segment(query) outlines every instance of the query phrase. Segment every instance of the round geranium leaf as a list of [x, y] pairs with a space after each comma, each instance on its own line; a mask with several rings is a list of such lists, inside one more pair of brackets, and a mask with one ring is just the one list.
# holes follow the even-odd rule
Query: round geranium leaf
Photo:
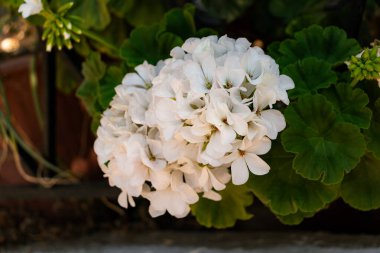
[[264, 158], [269, 164], [271, 168], [270, 172], [263, 176], [251, 176], [248, 185], [252, 190], [257, 198], [266, 205], [267, 205], [274, 214], [281, 216], [295, 215], [298, 213], [313, 213], [321, 209], [329, 203], [336, 199], [338, 191], [338, 185], [326, 185], [316, 181], [311, 181], [302, 177], [292, 169], [292, 163], [294, 158], [293, 154], [284, 151], [280, 143], [276, 143], [272, 148], [269, 154]]
[[287, 65], [308, 57], [313, 57], [325, 60], [333, 65], [344, 61], [350, 56], [358, 53], [362, 49], [355, 39], [348, 39], [345, 31], [337, 27], [328, 27], [324, 29], [321, 26], [313, 25], [294, 34], [294, 39], [288, 39], [281, 43], [279, 50], [283, 56], [278, 59], [278, 63], [283, 66]]
[[152, 64], [156, 64], [160, 60], [169, 57], [170, 50], [176, 46], [180, 46], [183, 42], [179, 36], [169, 32], [165, 32], [161, 31], [159, 25], [152, 25], [150, 26], [143, 26], [135, 28], [131, 33], [130, 37], [126, 39], [122, 46], [120, 50], [120, 55], [126, 62], [130, 67], [134, 67], [144, 62], [145, 60]]
[[202, 225], [207, 227], [224, 228], [230, 227], [234, 226], [237, 220], [247, 220], [253, 217], [253, 215], [247, 212], [246, 207], [250, 206], [253, 202], [253, 196], [250, 190], [244, 185], [238, 186], [232, 184], [228, 184], [225, 190], [219, 192], [223, 198], [219, 201], [215, 201], [208, 199], [204, 198], [200, 198], [198, 202], [191, 206], [191, 210], [197, 221]]
[[321, 95], [307, 95], [299, 98], [298, 102], [294, 103], [285, 110], [285, 117], [289, 127], [282, 133], [282, 142], [285, 149], [290, 152], [297, 153], [293, 163], [293, 168], [301, 175], [306, 178], [313, 180], [320, 180], [326, 184], [335, 184], [341, 182], [345, 173], [353, 169], [360, 162], [360, 157], [364, 154], [366, 147], [364, 137], [357, 126], [347, 123], [339, 121], [334, 110], [334, 106]]
[[296, 213], [283, 216], [277, 215], [277, 217], [283, 224], [290, 225], [297, 225], [301, 223], [304, 219], [305, 218], [309, 218], [313, 216], [314, 216], [315, 213], [313, 212], [301, 212], [299, 211]]
[[298, 96], [310, 93], [315, 93], [319, 89], [328, 87], [337, 81], [337, 77], [335, 73], [331, 69], [331, 64], [325, 61], [314, 58], [307, 58], [292, 64], [291, 64], [284, 68], [283, 73], [291, 77], [295, 84], [295, 88], [289, 91], [289, 97], [294, 98], [298, 97]]
[[368, 149], [373, 152], [376, 158], [380, 159], [380, 97], [375, 103], [374, 112], [373, 110], [373, 115], [370, 127], [368, 131], [366, 131], [366, 136], [368, 139]]
[[366, 93], [362, 90], [358, 88], [354, 89], [349, 85], [345, 83], [340, 83], [329, 89], [324, 90], [322, 93], [335, 107], [337, 109], [338, 115], [343, 121], [351, 123], [365, 129], [369, 128], [372, 114], [371, 110], [365, 106], [369, 103], [369, 99]]
[[357, 167], [350, 173], [346, 176], [342, 183], [341, 194], [343, 200], [351, 206], [357, 209], [366, 211], [375, 209], [380, 208], [380, 160], [375, 157], [371, 153], [367, 153], [361, 160]]

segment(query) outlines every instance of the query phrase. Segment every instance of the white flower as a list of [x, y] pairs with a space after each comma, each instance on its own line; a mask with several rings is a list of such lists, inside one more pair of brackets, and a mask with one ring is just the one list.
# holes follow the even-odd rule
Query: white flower
[[263, 175], [268, 173], [270, 169], [269, 165], [263, 160], [258, 156], [267, 153], [270, 149], [271, 143], [269, 139], [265, 137], [251, 141], [244, 139], [241, 143], [240, 147], [235, 151], [225, 158], [227, 162], [232, 162], [231, 167], [232, 179], [232, 183], [236, 185], [240, 185], [246, 183], [249, 177], [249, 171], [256, 175]]
[[170, 54], [172, 58], [161, 61], [155, 66], [145, 62], [135, 68], [136, 72], [126, 74], [121, 84], [115, 88], [116, 94], [112, 100], [108, 109], [103, 113], [94, 147], [101, 168], [110, 185], [122, 189], [117, 201], [125, 208], [136, 205], [133, 198], [141, 196], [150, 201], [149, 213], [154, 217], [168, 213], [178, 218], [185, 217], [190, 211], [190, 205], [199, 201], [199, 196], [216, 201], [222, 200], [220, 193], [231, 180], [234, 185], [244, 184], [249, 179], [249, 171], [257, 175], [264, 175], [271, 169], [259, 156], [268, 152], [271, 146], [271, 139], [276, 139], [279, 132], [285, 128], [285, 119], [281, 112], [271, 108], [278, 101], [288, 104], [287, 90], [295, 86], [289, 77], [281, 75], [277, 64], [258, 47], [251, 48], [248, 40], [241, 38], [235, 40], [224, 36], [218, 39], [215, 35], [203, 38], [189, 38], [182, 46], [172, 49]]
[[206, 112], [206, 121], [213, 125], [220, 131], [222, 139], [222, 144], [231, 143], [235, 138], [237, 133], [240, 135], [245, 135], [247, 131], [247, 119], [251, 112], [249, 108], [246, 105], [234, 102], [226, 91], [222, 89], [215, 89], [210, 92], [210, 102], [208, 110]]
[[149, 64], [145, 61], [144, 60], [144, 64], [138, 65], [135, 69], [137, 73], [129, 73], [125, 75], [121, 83], [134, 88], [138, 88], [149, 89], [152, 85], [152, 81], [153, 79], [156, 75], [156, 69], [153, 65]]
[[40, 13], [43, 9], [43, 5], [41, 0], [25, 0], [25, 2], [19, 6], [18, 12], [22, 13], [23, 18], [26, 18], [32, 15], [34, 15]]
[[[189, 174], [185, 174], [185, 178], [187, 183], [193, 187], [196, 191], [200, 192], [204, 192], [204, 197], [217, 201], [221, 200], [221, 196], [217, 192], [225, 189], [227, 183], [230, 179], [230, 175], [228, 172], [227, 168], [220, 167], [212, 170], [207, 166], [199, 167], [201, 166], [192, 164], [192, 166], [198, 167], [194, 169], [194, 173]], [[216, 191], [212, 190], [215, 189]]]
[[277, 110], [272, 109], [268, 109], [257, 113], [251, 114], [251, 119], [248, 123], [248, 128], [247, 137], [251, 140], [255, 138], [260, 138], [265, 135], [274, 140], [277, 138], [278, 133], [285, 129], [286, 124], [285, 119], [281, 112]]
[[208, 93], [211, 88], [215, 85], [215, 80], [214, 82], [215, 77], [216, 63], [214, 57], [210, 55], [206, 55], [200, 64], [196, 62], [191, 61], [187, 63], [184, 67], [184, 73], [190, 82], [191, 89], [195, 92], [204, 93]]
[[174, 171], [171, 176], [171, 182], [170, 187], [166, 188], [166, 189], [148, 192], [143, 193], [143, 196], [149, 200], [150, 200], [149, 212], [153, 218], [162, 215], [167, 211], [172, 215], [178, 218], [182, 218], [186, 216], [190, 211], [189, 205], [197, 202], [199, 198], [197, 194], [190, 186], [183, 182], [183, 173], [179, 171]]
[[240, 87], [242, 84], [245, 78], [246, 74], [244, 70], [240, 67], [240, 63], [239, 58], [237, 55], [228, 55], [226, 58], [224, 65], [217, 68], [216, 75], [217, 81], [220, 86], [225, 88]]

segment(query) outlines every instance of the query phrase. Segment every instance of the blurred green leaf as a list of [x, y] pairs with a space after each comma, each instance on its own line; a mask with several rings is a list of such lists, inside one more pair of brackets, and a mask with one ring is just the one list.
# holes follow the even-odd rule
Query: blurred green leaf
[[[120, 48], [124, 41], [128, 36], [128, 29], [126, 28], [126, 24], [124, 20], [117, 17], [112, 17], [112, 21], [111, 22], [107, 27], [107, 28], [101, 31], [97, 32], [98, 37], [99, 36], [105, 41], [115, 46], [116, 48]], [[108, 47], [104, 46], [105, 45], [94, 40], [91, 40], [91, 44], [95, 47], [98, 52], [104, 53], [110, 56], [117, 57], [117, 51], [113, 50]]]
[[327, 0], [301, 0], [297, 1], [289, 0], [269, 0], [269, 10], [274, 16], [283, 18], [287, 21], [289, 21], [300, 16], [300, 15], [305, 14], [314, 13], [322, 10]]
[[331, 65], [325, 61], [314, 58], [306, 58], [293, 64], [291, 64], [284, 68], [283, 73], [291, 77], [295, 84], [295, 88], [289, 91], [289, 97], [294, 98], [298, 97], [305, 94], [314, 93], [318, 90], [322, 88], [326, 88], [337, 81], [337, 77], [335, 73], [331, 70]]
[[368, 149], [373, 152], [376, 158], [380, 160], [380, 98], [378, 98], [376, 102], [375, 102], [372, 119], [371, 124], [369, 130], [365, 132], [368, 139]]
[[333, 65], [344, 62], [346, 60], [352, 55], [356, 54], [362, 49], [355, 39], [348, 39], [344, 30], [332, 26], [323, 29], [321, 26], [313, 25], [299, 32], [295, 32], [294, 39], [288, 39], [282, 42], [281, 43], [278, 52], [282, 55], [277, 58], [277, 62], [282, 68], [297, 61], [309, 57], [313, 57], [324, 60]]
[[290, 225], [297, 225], [301, 223], [304, 219], [305, 218], [309, 218], [313, 216], [314, 216], [315, 213], [313, 212], [303, 212], [297, 211], [296, 213], [283, 216], [279, 215], [277, 215], [277, 217], [283, 224]]
[[108, 4], [109, 10], [113, 13], [118, 17], [120, 18], [124, 18], [127, 12], [128, 13], [132, 9], [135, 2], [134, 0], [110, 0]]
[[236, 19], [240, 16], [253, 4], [254, 0], [201, 0], [201, 2], [208, 13], [213, 16], [228, 21], [226, 22], [231, 22]]
[[100, 115], [103, 109], [99, 103], [98, 98], [99, 81], [103, 78], [106, 70], [106, 65], [102, 62], [100, 54], [97, 52], [90, 52], [86, 60], [82, 65], [82, 73], [84, 77], [84, 80], [77, 90], [76, 95], [82, 102], [86, 109], [93, 118], [93, 130], [98, 123], [97, 119], [100, 119]]
[[364, 137], [360, 132], [359, 128], [349, 123], [340, 122], [332, 104], [325, 99], [322, 95], [306, 95], [299, 98], [298, 101], [290, 105], [285, 111], [285, 117], [289, 126], [282, 134], [282, 142], [285, 150], [296, 154], [293, 164], [293, 168], [301, 175], [306, 178], [312, 180], [320, 180], [326, 184], [335, 184], [341, 182], [345, 173], [353, 169], [360, 162], [360, 157], [364, 154], [366, 147]]
[[152, 64], [156, 64], [160, 60], [165, 59], [169, 57], [170, 50], [176, 46], [180, 46], [183, 42], [179, 36], [167, 32], [158, 34], [160, 29], [159, 25], [154, 25], [152, 26], [144, 26], [136, 28], [131, 32], [130, 38], [126, 40], [123, 44], [121, 48], [120, 54], [125, 60], [130, 67], [133, 67], [144, 62], [145, 60]]
[[73, 92], [78, 86], [80, 83], [82, 78], [75, 67], [63, 52], [58, 52], [56, 55], [56, 86], [59, 91], [65, 94], [69, 94]]
[[264, 158], [266, 162], [270, 165], [271, 169], [268, 174], [261, 176], [251, 176], [248, 182], [248, 187], [253, 190], [254, 194], [263, 203], [268, 206], [273, 213], [280, 216], [289, 216], [282, 219], [289, 219], [293, 216], [297, 216], [300, 222], [304, 216], [298, 217], [303, 213], [314, 213], [326, 206], [329, 203], [336, 199], [338, 193], [339, 185], [325, 185], [317, 181], [310, 181], [297, 174], [292, 167], [293, 160], [295, 156], [284, 151], [280, 143], [275, 142], [270, 152]]
[[380, 160], [375, 158], [371, 153], [367, 153], [364, 157], [362, 157], [361, 161], [355, 169], [346, 176], [342, 183], [341, 193], [343, 200], [351, 206], [357, 209], [365, 211], [376, 209], [380, 208]]
[[[81, 23], [81, 27], [87, 29], [102, 30], [110, 23], [111, 19], [107, 6], [108, 0], [75, 0], [74, 6], [70, 14], [75, 15], [83, 19], [83, 22]], [[69, 2], [68, 0], [64, 2]]]
[[124, 14], [124, 18], [132, 25], [136, 27], [146, 25], [150, 25], [156, 23], [158, 23], [165, 13], [165, 9], [161, 1], [153, 0], [140, 0], [138, 1], [134, 1], [132, 7]]
[[281, 43], [282, 42], [276, 41], [269, 44], [269, 46], [267, 48], [267, 52], [272, 58], [277, 59], [282, 56], [281, 52], [279, 51]]
[[252, 194], [246, 186], [237, 186], [232, 184], [228, 184], [225, 190], [219, 192], [223, 199], [219, 201], [215, 201], [204, 198], [200, 198], [200, 200], [195, 204], [191, 206], [192, 213], [200, 224], [207, 227], [221, 228], [225, 228], [234, 226], [237, 220], [247, 220], [253, 217], [253, 215], [247, 212], [246, 207], [250, 206], [253, 202], [253, 198]]
[[109, 104], [116, 93], [114, 89], [117, 85], [121, 84], [122, 79], [124, 75], [124, 74], [121, 68], [114, 66], [110, 66], [103, 77], [99, 82], [98, 91], [99, 102], [102, 107], [103, 111], [104, 109], [108, 108]]
[[194, 5], [186, 5], [183, 9], [175, 8], [166, 13], [161, 23], [161, 31], [165, 32], [169, 32], [175, 34], [179, 36], [184, 40], [195, 35], [196, 30], [195, 23], [193, 17], [195, 9]]
[[324, 12], [315, 12], [313, 13], [296, 16], [287, 24], [285, 30], [286, 34], [291, 35], [292, 35], [296, 32], [297, 32], [314, 24], [321, 24], [321, 23], [326, 17], [326, 13]]
[[368, 129], [370, 125], [372, 113], [370, 109], [365, 106], [369, 103], [369, 99], [366, 93], [362, 90], [357, 88], [353, 89], [349, 84], [345, 83], [340, 83], [329, 89], [324, 90], [322, 93], [335, 107], [338, 113], [338, 117], [342, 118], [343, 121], [351, 123], [361, 128]]
[[212, 35], [218, 35], [218, 32], [215, 30], [211, 28], [202, 28], [197, 31], [196, 30], [195, 37], [203, 38], [201, 37], [206, 37]]
[[91, 52], [86, 59], [86, 60], [82, 65], [82, 73], [85, 79], [85, 80], [98, 81], [102, 78], [105, 73], [106, 69], [106, 65], [102, 62], [100, 53], [96, 52]]

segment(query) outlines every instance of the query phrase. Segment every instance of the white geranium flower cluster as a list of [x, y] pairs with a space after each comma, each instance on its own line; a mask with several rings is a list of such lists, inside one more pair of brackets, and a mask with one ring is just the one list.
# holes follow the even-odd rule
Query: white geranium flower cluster
[[223, 190], [231, 179], [233, 184], [240, 185], [248, 181], [249, 171], [256, 175], [265, 175], [270, 169], [269, 165], [258, 156], [269, 152], [271, 145], [271, 139], [275, 139], [278, 133], [285, 128], [285, 121], [281, 112], [271, 108], [278, 101], [288, 104], [287, 90], [294, 87], [294, 83], [288, 76], [280, 75], [278, 66], [270, 56], [264, 54], [263, 49], [252, 47], [246, 38], [232, 39], [225, 36], [218, 39], [215, 35], [204, 38], [190, 38], [180, 47], [174, 48], [171, 52], [171, 58], [152, 66], [146, 62], [136, 67], [136, 73], [128, 73], [116, 90], [116, 94], [109, 107], [104, 113], [97, 133], [98, 137], [95, 143], [95, 150], [98, 156], [98, 161], [111, 186], [116, 186], [122, 190], [118, 200], [121, 206], [135, 205], [133, 198], [141, 196], [150, 201], [149, 213], [154, 217], [161, 215], [167, 211], [172, 215], [179, 218], [186, 216], [190, 210], [189, 205], [197, 203], [199, 196], [217, 201], [222, 198], [218, 191]]

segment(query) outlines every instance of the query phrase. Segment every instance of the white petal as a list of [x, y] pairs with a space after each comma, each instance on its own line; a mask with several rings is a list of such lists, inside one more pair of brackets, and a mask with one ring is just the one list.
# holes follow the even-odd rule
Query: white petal
[[145, 87], [145, 81], [136, 73], [129, 73], [125, 75], [122, 81], [122, 85], [123, 84], [131, 86]]
[[125, 208], [128, 208], [128, 202], [127, 193], [126, 191], [122, 191], [119, 195], [118, 197], [118, 201], [119, 205]]
[[277, 110], [269, 109], [270, 110], [265, 110], [261, 112], [261, 117], [264, 121], [263, 123], [267, 126], [267, 130], [268, 130], [267, 134], [269, 138], [274, 139], [278, 138], [277, 137], [278, 132], [282, 131], [286, 126], [285, 118], [281, 112]]
[[238, 38], [235, 43], [235, 47], [237, 51], [242, 52], [246, 51], [251, 45], [251, 43], [245, 38]]
[[185, 65], [183, 70], [185, 75], [188, 79], [190, 81], [190, 85], [191, 89], [195, 92], [204, 93], [208, 92], [208, 89], [206, 87], [206, 81], [201, 67], [198, 63], [194, 62], [191, 62]]
[[246, 74], [244, 70], [240, 69], [233, 69], [229, 71], [228, 79], [232, 84], [235, 87], [240, 87], [240, 86], [243, 82], [245, 78]]
[[191, 143], [201, 143], [205, 141], [207, 139], [203, 136], [195, 135], [192, 130], [193, 127], [183, 127], [180, 129], [180, 133], [183, 138], [187, 141]]
[[247, 121], [236, 115], [232, 115], [233, 122], [232, 126], [236, 133], [242, 136], [245, 136], [247, 134], [248, 130], [248, 126]]
[[152, 65], [147, 63], [147, 61], [144, 61], [144, 63], [137, 66], [135, 69], [138, 74], [145, 82], [146, 83], [151, 83], [153, 78], [156, 76], [155, 67]]
[[226, 185], [218, 181], [216, 177], [214, 175], [212, 171], [208, 169], [209, 170], [207, 170], [212, 184], [213, 188], [218, 191], [225, 189]]
[[214, 191], [210, 190], [211, 191], [204, 192], [203, 197], [214, 201], [220, 201], [222, 199], [221, 195]]
[[212, 83], [214, 79], [216, 69], [216, 65], [214, 57], [210, 55], [211, 56], [207, 56], [201, 63], [202, 65], [202, 69], [205, 77], [207, 81]]
[[224, 125], [219, 128], [221, 136], [221, 143], [224, 144], [229, 144], [235, 139], [236, 135], [236, 134], [232, 127], [230, 126]]
[[177, 46], [178, 47], [173, 48], [170, 52], [170, 56], [176, 59], [183, 59], [185, 55], [185, 53], [183, 49]]
[[198, 181], [200, 186], [203, 187], [207, 183], [209, 178], [208, 171], [207, 167], [203, 167], [200, 175]]
[[245, 156], [245, 160], [247, 164], [249, 169], [253, 174], [258, 175], [264, 175], [268, 173], [270, 169], [270, 166], [263, 160], [258, 156], [254, 154], [248, 153], [246, 153]]
[[255, 140], [246, 146], [249, 148], [245, 149], [247, 152], [259, 155], [261, 155], [265, 154], [270, 150], [271, 146], [271, 142], [269, 138], [265, 137], [264, 137], [260, 139], [255, 139]]
[[241, 156], [240, 158], [239, 158], [232, 162], [231, 166], [232, 182], [235, 185], [241, 185], [247, 182], [249, 177], [249, 173], [246, 162], [244, 160]]
[[184, 43], [182, 46], [182, 47], [186, 52], [191, 53], [193, 52], [196, 47], [197, 47], [200, 42], [200, 39], [198, 38], [188, 38]]
[[176, 113], [175, 111], [176, 107], [176, 102], [170, 99], [164, 98], [157, 101], [156, 105], [155, 112], [157, 119], [168, 122], [177, 120], [176, 119]]
[[284, 90], [287, 90], [292, 89], [296, 86], [295, 85], [292, 79], [288, 76], [284, 75], [280, 75], [280, 88]]
[[158, 190], [162, 190], [167, 188], [170, 184], [171, 180], [171, 177], [169, 171], [165, 170], [157, 171], [150, 170], [149, 175], [150, 175], [150, 179], [149, 179], [151, 182], [153, 187]]

